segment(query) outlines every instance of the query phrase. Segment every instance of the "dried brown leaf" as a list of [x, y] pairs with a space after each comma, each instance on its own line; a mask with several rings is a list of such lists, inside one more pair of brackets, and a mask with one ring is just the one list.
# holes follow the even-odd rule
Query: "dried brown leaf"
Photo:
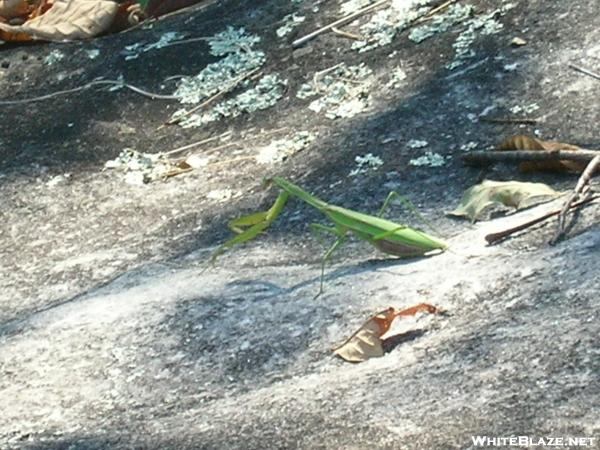
[[347, 340], [341, 345], [333, 350], [334, 354], [349, 362], [362, 362], [373, 357], [378, 357], [383, 356], [384, 352], [381, 337], [388, 332], [393, 321], [397, 317], [404, 316], [411, 316], [421, 312], [435, 313], [439, 310], [430, 304], [422, 303], [412, 307], [399, 311], [392, 307], [380, 312], [368, 320]]
[[24, 34], [35, 40], [60, 41], [91, 38], [107, 30], [113, 21], [118, 9], [118, 4], [112, 1], [104, 0], [57, 0], [49, 10], [43, 14], [28, 21], [21, 25], [13, 26], [0, 22], [0, 31], [2, 31], [2, 40], [23, 40], [22, 35]]
[[[523, 135], [517, 135], [506, 139], [500, 144], [497, 150], [501, 151], [520, 150], [537, 150], [541, 151], [570, 150], [575, 151], [580, 149], [580, 147], [570, 144], [553, 141], [547, 141]], [[585, 164], [573, 161], [558, 160], [560, 161], [527, 161], [520, 164], [519, 169], [524, 172], [537, 171], [582, 172], [585, 168]]]

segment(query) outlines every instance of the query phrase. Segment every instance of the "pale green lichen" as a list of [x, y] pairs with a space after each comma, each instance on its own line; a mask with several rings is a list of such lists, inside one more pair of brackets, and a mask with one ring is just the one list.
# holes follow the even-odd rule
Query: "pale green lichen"
[[429, 145], [428, 141], [423, 140], [411, 139], [406, 144], [407, 147], [412, 149], [416, 149], [425, 147]]
[[390, 7], [379, 11], [372, 15], [371, 19], [360, 28], [360, 34], [364, 39], [353, 43], [351, 48], [361, 52], [365, 52], [391, 43], [395, 36], [409, 26], [412, 22], [426, 13], [429, 9], [422, 7], [430, 3], [430, 0], [396, 0], [392, 2]]
[[353, 13], [365, 7], [366, 7], [375, 2], [375, 0], [348, 0], [340, 3], [340, 12], [344, 15], [348, 15]]
[[195, 76], [182, 78], [178, 87], [174, 94], [183, 104], [196, 104], [221, 91], [224, 87], [234, 84], [243, 75], [262, 66], [266, 61], [265, 53], [252, 47], [260, 41], [260, 37], [246, 34], [244, 28], [236, 29], [229, 27], [224, 31], [208, 39], [211, 52], [214, 56], [225, 56], [222, 59], [205, 67], [202, 71]]
[[535, 111], [539, 109], [539, 105], [536, 103], [532, 103], [532, 104], [520, 106], [521, 105], [517, 105], [513, 107], [508, 110], [513, 114], [518, 114], [522, 113], [525, 114], [530, 114]]
[[478, 147], [478, 143], [474, 141], [470, 141], [465, 144], [462, 144], [460, 148], [461, 151], [468, 152], [473, 150], [477, 148]]
[[276, 35], [281, 38], [285, 36], [290, 33], [293, 29], [305, 21], [305, 17], [298, 15], [294, 13], [283, 17], [284, 24], [276, 30]]
[[368, 22], [360, 28], [360, 34], [364, 39], [354, 42], [350, 48], [363, 52], [391, 43], [397, 32], [397, 30], [390, 18], [391, 15], [389, 9], [375, 12], [369, 22]]
[[435, 35], [446, 31], [457, 24], [466, 20], [473, 13], [473, 7], [469, 5], [454, 4], [449, 7], [445, 13], [439, 15], [435, 15], [432, 20], [428, 21], [426, 24], [412, 29], [409, 35], [409, 39], [417, 43], [419, 43]]
[[371, 153], [368, 153], [362, 156], [356, 156], [355, 159], [356, 166], [349, 174], [349, 176], [355, 176], [366, 173], [370, 171], [375, 171], [379, 169], [384, 163], [382, 159], [378, 156], [376, 156]]
[[44, 59], [44, 63], [47, 65], [52, 65], [57, 63], [64, 59], [65, 55], [64, 53], [58, 50], [52, 50]]
[[390, 79], [386, 85], [387, 86], [393, 88], [397, 88], [402, 85], [402, 82], [407, 78], [407, 74], [401, 67], [397, 67], [392, 70], [392, 71], [390, 75]]
[[253, 47], [260, 41], [260, 37], [247, 34], [243, 28], [237, 29], [230, 27], [208, 39], [211, 53], [215, 56], [223, 56], [220, 60], [207, 66], [196, 76], [183, 78], [174, 94], [183, 104], [196, 104], [206, 100], [215, 94], [235, 88], [247, 88], [243, 92], [232, 98], [218, 103], [208, 110], [202, 111], [190, 115], [185, 108], [173, 113], [172, 120], [177, 120], [182, 127], [198, 127], [225, 117], [235, 117], [243, 113], [250, 113], [273, 106], [283, 95], [284, 87], [288, 82], [280, 78], [278, 74], [271, 74], [263, 76], [253, 88], [249, 80], [240, 81], [246, 75], [262, 66], [266, 61], [265, 53]]
[[214, 56], [222, 56], [234, 53], [238, 53], [243, 51], [247, 52], [251, 52], [254, 45], [261, 41], [259, 36], [247, 34], [244, 28], [236, 29], [229, 25], [224, 31], [215, 35], [208, 39], [208, 43], [210, 48], [210, 53]]
[[324, 112], [325, 116], [331, 119], [354, 116], [367, 108], [371, 83], [373, 83], [372, 70], [364, 64], [353, 66], [348, 66], [341, 64], [337, 68], [314, 80], [310, 83], [306, 83], [301, 86], [297, 94], [297, 98], [308, 98], [317, 95], [321, 96], [309, 103], [309, 109], [316, 112]]
[[426, 152], [423, 156], [410, 160], [409, 165], [418, 166], [439, 167], [445, 165], [446, 159], [441, 155], [437, 153], [430, 152]]
[[454, 59], [451, 63], [447, 64], [446, 67], [451, 70], [462, 65], [466, 59], [470, 58], [475, 56], [475, 52], [470, 47], [472, 43], [476, 40], [476, 33], [471, 27], [459, 34], [459, 35], [453, 45], [453, 47], [456, 53]]
[[166, 157], [162, 153], [152, 154], [140, 152], [130, 148], [126, 148], [114, 159], [106, 162], [104, 166], [107, 169], [117, 169], [125, 172], [124, 181], [129, 184], [139, 185], [148, 183], [165, 177], [166, 174], [174, 169], [175, 165]]
[[199, 103], [220, 91], [224, 87], [235, 83], [242, 75], [250, 72], [262, 66], [266, 60], [265, 55], [262, 51], [243, 52], [235, 53], [229, 55], [217, 62], [208, 65], [200, 73], [193, 77], [188, 77], [182, 78], [178, 87], [174, 94], [179, 99], [181, 103], [188, 104], [194, 104]]
[[85, 51], [86, 54], [89, 59], [96, 59], [100, 54], [100, 50], [98, 49], [90, 49]]
[[475, 56], [475, 51], [471, 49], [471, 46], [480, 35], [491, 35], [500, 32], [503, 28], [503, 24], [496, 19], [502, 16], [509, 10], [513, 8], [514, 4], [507, 4], [487, 14], [470, 19], [466, 22], [467, 27], [464, 31], [460, 33], [453, 45], [455, 52], [455, 56], [452, 62], [446, 65], [448, 69], [452, 70], [464, 64], [465, 61]]
[[[261, 78], [255, 87], [250, 88], [238, 95], [230, 99], [217, 104], [210, 110], [205, 112], [192, 114], [182, 119], [179, 123], [183, 128], [198, 127], [225, 117], [236, 117], [244, 113], [251, 113], [271, 107], [282, 97], [287, 81], [280, 78], [278, 74], [270, 74]], [[172, 117], [175, 119], [186, 114], [185, 110], [180, 110]]]
[[307, 131], [301, 131], [296, 133], [289, 139], [280, 139], [272, 141], [270, 144], [260, 149], [256, 159], [257, 163], [264, 164], [272, 164], [281, 162], [298, 152], [306, 148], [315, 138], [313, 134]]

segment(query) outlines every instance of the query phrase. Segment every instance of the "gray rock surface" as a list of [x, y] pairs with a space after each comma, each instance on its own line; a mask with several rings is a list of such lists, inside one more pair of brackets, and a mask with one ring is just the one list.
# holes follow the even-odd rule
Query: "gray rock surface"
[[[2, 329], [2, 431], [11, 449], [33, 441], [33, 448], [417, 448], [472, 448], [471, 435], [595, 436], [599, 433], [600, 357], [596, 340], [598, 333], [598, 283], [600, 231], [589, 231], [557, 247], [518, 252], [482, 245], [484, 233], [519, 222], [550, 206], [545, 206], [457, 235], [451, 242], [454, 251], [404, 264], [376, 261], [362, 265], [336, 266], [328, 272], [325, 294], [314, 300], [319, 280], [316, 266], [269, 264], [270, 256], [286, 249], [282, 247], [256, 249], [224, 257], [220, 266], [207, 272], [191, 267], [148, 266], [122, 277], [100, 289]], [[393, 332], [414, 332], [383, 357], [352, 365], [333, 357], [328, 348], [342, 341], [370, 314], [388, 306], [404, 307], [423, 301], [443, 307], [448, 315], [399, 320]]]

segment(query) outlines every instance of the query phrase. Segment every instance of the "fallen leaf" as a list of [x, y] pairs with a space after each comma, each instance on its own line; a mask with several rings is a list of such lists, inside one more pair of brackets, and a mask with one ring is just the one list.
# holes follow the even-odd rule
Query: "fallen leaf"
[[543, 183], [537, 183], [510, 181], [503, 182], [488, 180], [484, 180], [483, 182], [468, 189], [464, 194], [457, 208], [448, 214], [456, 216], [465, 216], [471, 219], [473, 222], [480, 219], [487, 208], [493, 205], [502, 205], [519, 209], [529, 207], [560, 195], [562, 195]]
[[389, 330], [394, 318], [402, 316], [411, 316], [421, 312], [435, 313], [439, 310], [430, 304], [422, 303], [412, 307], [399, 311], [392, 307], [380, 312], [365, 322], [351, 337], [338, 347], [333, 349], [333, 353], [350, 362], [362, 362], [373, 357], [378, 357], [383, 356], [384, 352], [381, 337]]
[[181, 161], [176, 164], [170, 167], [170, 169], [163, 173], [162, 176], [163, 179], [169, 178], [175, 176], [192, 171], [194, 168], [186, 161]]
[[[580, 149], [580, 147], [570, 144], [552, 141], [546, 141], [522, 135], [517, 135], [506, 139], [501, 143], [497, 149], [498, 151], [523, 150], [537, 150], [541, 151], [570, 150], [575, 151]], [[520, 164], [519, 169], [524, 172], [537, 171], [581, 172], [585, 169], [586, 165], [581, 162], [560, 160], [558, 161], [527, 161]]]
[[0, 22], [0, 39], [8, 41], [37, 40], [60, 41], [91, 38], [107, 30], [113, 21], [118, 9], [118, 3], [107, 0], [56, 0], [50, 9], [46, 12], [20, 25], [11, 25]]

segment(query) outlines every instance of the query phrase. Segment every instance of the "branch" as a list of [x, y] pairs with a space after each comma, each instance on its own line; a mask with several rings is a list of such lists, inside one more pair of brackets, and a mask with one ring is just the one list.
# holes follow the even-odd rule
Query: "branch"
[[598, 74], [589, 70], [571, 63], [569, 63], [568, 66], [573, 69], [587, 75], [592, 77], [598, 80], [600, 80], [600, 74]]
[[591, 178], [600, 164], [600, 155], [596, 155], [589, 163], [580, 177], [574, 190], [565, 202], [558, 216], [558, 226], [555, 234], [549, 244], [553, 245], [565, 234], [565, 228], [566, 216], [568, 211], [576, 200], [580, 197], [586, 187], [589, 187], [589, 183]]
[[[292, 42], [292, 47], [298, 47], [319, 35], [331, 30], [335, 32], [334, 29], [347, 23], [385, 4], [391, 0], [381, 0], [381, 1], [374, 3], [329, 24], [306, 35]], [[431, 19], [432, 16], [459, 0], [447, 0], [447, 1], [438, 6], [433, 8], [426, 13], [414, 19], [410, 24], [417, 24], [423, 21]], [[345, 37], [351, 37], [347, 33]]]
[[462, 158], [465, 163], [473, 165], [479, 165], [502, 161], [554, 161], [563, 160], [585, 162], [589, 162], [595, 157], [600, 154], [600, 150], [581, 149], [579, 150], [553, 150], [547, 151], [541, 150], [489, 151], [477, 151], [466, 154]]
[[[524, 223], [508, 229], [486, 235], [485, 239], [489, 245], [506, 238], [515, 233], [521, 231], [561, 213], [562, 209], [558, 210], [552, 211], [541, 216]], [[600, 196], [591, 196], [581, 201], [570, 205], [569, 209], [577, 208], [591, 202]]]
[[539, 119], [527, 118], [514, 118], [508, 117], [504, 118], [500, 117], [492, 117], [482, 116], [484, 117], [479, 117], [479, 121], [484, 122], [500, 124], [525, 124], [534, 125], [538, 123]]
[[292, 42], [292, 47], [298, 47], [302, 45], [315, 37], [328, 31], [336, 27], [340, 26], [361, 16], [381, 6], [390, 0], [382, 0], [360, 10], [350, 14], [325, 26], [310, 33]]
[[172, 95], [166, 95], [150, 92], [119, 80], [105, 80], [101, 79], [99, 80], [94, 80], [84, 85], [69, 89], [57, 91], [41, 96], [17, 100], [0, 100], [0, 105], [14, 105], [23, 104], [45, 100], [59, 96], [73, 93], [81, 91], [97, 85], [109, 85], [126, 88], [141, 95], [152, 99], [173, 100], [179, 99]]

